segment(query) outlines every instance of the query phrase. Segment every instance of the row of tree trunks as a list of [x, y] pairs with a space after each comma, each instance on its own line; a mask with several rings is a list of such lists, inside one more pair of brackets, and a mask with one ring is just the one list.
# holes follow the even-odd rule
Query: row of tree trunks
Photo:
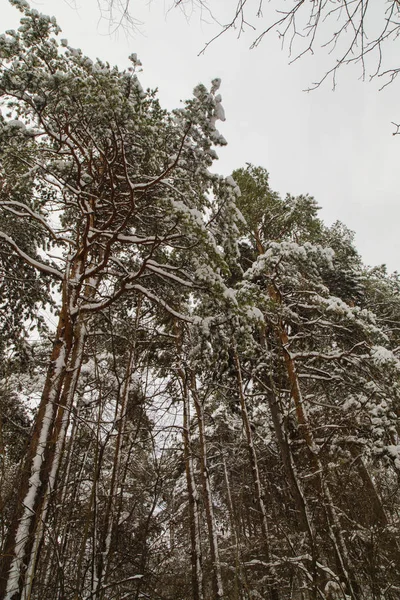
[[[84, 243], [81, 250], [67, 262], [62, 289], [62, 303], [56, 333], [39, 408], [24, 465], [20, 474], [20, 483], [15, 510], [4, 548], [4, 558], [0, 567], [0, 600], [29, 600], [33, 584], [49, 507], [50, 497], [56, 486], [59, 467], [65, 447], [66, 433], [68, 429], [76, 388], [79, 378], [87, 334], [86, 329], [87, 316], [79, 311], [80, 293], [86, 302], [93, 297], [97, 284], [97, 279], [93, 277], [91, 285], [85, 285], [81, 277], [87, 260], [87, 250]], [[90, 214], [88, 221], [92, 224], [93, 218]]]
[[75, 337], [76, 341], [72, 353], [71, 362], [64, 386], [57, 417], [57, 425], [54, 432], [55, 448], [55, 453], [49, 478], [48, 485], [44, 500], [37, 530], [35, 537], [34, 551], [31, 556], [25, 579], [25, 586], [24, 593], [27, 598], [30, 598], [35, 577], [36, 568], [40, 553], [41, 546], [47, 520], [47, 513], [49, 509], [52, 496], [56, 494], [58, 478], [60, 464], [64, 453], [66, 441], [66, 437], [71, 418], [75, 393], [80, 373], [87, 334], [85, 323], [83, 318], [79, 318], [75, 326]]

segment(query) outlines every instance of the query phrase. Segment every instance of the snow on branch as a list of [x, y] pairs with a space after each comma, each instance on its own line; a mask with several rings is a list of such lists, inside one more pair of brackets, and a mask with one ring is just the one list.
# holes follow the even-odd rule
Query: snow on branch
[[201, 320], [201, 318], [196, 316], [192, 317], [183, 314], [175, 310], [170, 306], [163, 300], [158, 296], [150, 291], [146, 288], [139, 284], [131, 284], [126, 287], [130, 290], [135, 290], [141, 293], [149, 299], [153, 301], [175, 317], [182, 321], [193, 324], [198, 324]]
[[41, 215], [34, 211], [29, 207], [21, 202], [15, 201], [1, 201], [0, 206], [9, 212], [19, 217], [32, 217], [36, 221], [40, 223], [50, 234], [54, 241], [62, 243], [67, 243], [71, 244], [73, 242], [67, 238], [59, 237], [55, 232]]
[[173, 162], [158, 176], [147, 183], [133, 184], [129, 181], [131, 189], [137, 191], [147, 190], [151, 188], [162, 181], [166, 177], [167, 177], [172, 170], [176, 167], [178, 163], [183, 150], [184, 144], [188, 134], [192, 126], [192, 122], [189, 122], [186, 128], [179, 147], [178, 152], [174, 158]]
[[63, 276], [62, 272], [55, 268], [40, 262], [30, 256], [20, 249], [13, 239], [6, 234], [0, 231], [0, 238], [13, 248], [17, 255], [21, 257], [25, 262], [29, 264], [38, 270], [49, 275], [55, 276], [58, 280], [62, 281], [64, 277]]
[[293, 360], [313, 358], [325, 360], [339, 360], [344, 357], [351, 355], [355, 349], [359, 347], [364, 347], [368, 344], [364, 341], [362, 341], [357, 343], [351, 348], [349, 350], [338, 353], [337, 352], [328, 354], [323, 353], [314, 351], [306, 352], [294, 353], [290, 353], [286, 347], [285, 349]]

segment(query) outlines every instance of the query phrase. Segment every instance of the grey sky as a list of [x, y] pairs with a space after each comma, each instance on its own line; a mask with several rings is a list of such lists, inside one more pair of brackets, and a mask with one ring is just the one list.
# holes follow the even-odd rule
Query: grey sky
[[[191, 14], [189, 24], [181, 10], [168, 10], [169, 4], [159, 0], [131, 0], [132, 11], [143, 24], [139, 32], [126, 36], [122, 30], [109, 36], [107, 22], [100, 22], [96, 0], [78, 0], [74, 9], [62, 0], [41, 0], [30, 4], [43, 13], [55, 15], [69, 43], [93, 58], [97, 56], [123, 68], [129, 65], [127, 55], [136, 51], [144, 66], [141, 81], [144, 87], [158, 87], [161, 104], [167, 108], [177, 107], [180, 100], [191, 96], [192, 89], [200, 81], [207, 85], [216, 76], [222, 78], [221, 92], [227, 120], [217, 126], [228, 142], [228, 147], [217, 151], [220, 159], [214, 168], [225, 175], [248, 162], [266, 167], [270, 173], [271, 187], [283, 194], [310, 193], [322, 207], [321, 216], [328, 225], [338, 218], [356, 232], [356, 244], [366, 264], [387, 263], [389, 270], [400, 270], [400, 241], [398, 229], [400, 211], [398, 191], [400, 136], [393, 136], [393, 121], [400, 122], [399, 83], [395, 82], [379, 93], [383, 81], [361, 82], [359, 67], [350, 67], [339, 70], [337, 90], [333, 93], [330, 81], [310, 94], [302, 91], [323, 75], [334, 59], [322, 51], [288, 66], [288, 50], [282, 50], [277, 36], [271, 35], [255, 50], [248, 49], [255, 36], [249, 28], [238, 40], [236, 31], [229, 31], [211, 45], [203, 55], [197, 56], [203, 45], [219, 30], [206, 14]], [[16, 28], [20, 13], [8, 5], [7, 0], [1, 0], [1, 30]], [[399, 66], [396, 44], [388, 44], [385, 50], [388, 66]], [[222, 4], [222, 22], [227, 22], [227, 7], [236, 3], [213, 0], [215, 5]]]

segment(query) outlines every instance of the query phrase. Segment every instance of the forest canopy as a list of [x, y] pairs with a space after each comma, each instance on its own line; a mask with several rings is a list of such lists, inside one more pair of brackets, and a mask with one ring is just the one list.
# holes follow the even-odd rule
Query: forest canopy
[[271, 189], [266, 168], [247, 164], [225, 177], [215, 174], [216, 147], [227, 144], [216, 125], [224, 118], [219, 79], [195, 87], [192, 97], [172, 113], [162, 108], [154, 91], [142, 89], [137, 73], [140, 62], [133, 53], [127, 71], [87, 57], [61, 37], [57, 21], [30, 8], [24, 0], [10, 0], [22, 13], [20, 28], [0, 35], [0, 378], [0, 541], [1, 545], [0, 600], [92, 600], [139, 598], [169, 600], [397, 600], [400, 589], [399, 510], [400, 418], [400, 284], [397, 274], [389, 275], [384, 267], [366, 268], [355, 247], [353, 233], [340, 221], [327, 227], [318, 216], [318, 202], [309, 194], [282, 197]]

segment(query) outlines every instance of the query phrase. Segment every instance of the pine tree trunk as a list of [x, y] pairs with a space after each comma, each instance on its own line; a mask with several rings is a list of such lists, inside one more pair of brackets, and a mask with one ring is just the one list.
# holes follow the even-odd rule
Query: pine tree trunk
[[[291, 396], [293, 400], [300, 432], [307, 446], [323, 500], [329, 534], [332, 541], [341, 575], [347, 592], [353, 600], [358, 600], [359, 596], [357, 583], [353, 571], [339, 520], [328, 483], [324, 475], [323, 465], [319, 457], [319, 450], [315, 442], [312, 430], [305, 407], [295, 364], [288, 349], [289, 339], [282, 323], [279, 323], [277, 331], [280, 341], [288, 378]], [[273, 294], [275, 300], [281, 301], [276, 289]]]
[[190, 430], [190, 407], [188, 391], [188, 383], [186, 375], [182, 368], [178, 370], [181, 381], [181, 385], [183, 400], [183, 433], [185, 466], [188, 494], [191, 548], [192, 585], [193, 595], [193, 600], [203, 600], [204, 596], [203, 589], [203, 580], [202, 561], [200, 537], [198, 506], [198, 495], [194, 475], [191, 435]]
[[246, 599], [248, 599], [249, 595], [242, 564], [240, 553], [238, 526], [235, 518], [232, 497], [227, 467], [222, 444], [220, 441], [221, 451], [221, 458], [224, 470], [224, 477], [226, 490], [228, 510], [230, 523], [234, 539], [235, 547], [235, 600], [243, 597], [242, 590], [243, 588], [246, 594]]
[[22, 596], [26, 572], [36, 550], [35, 545], [36, 534], [42, 526], [40, 519], [50, 479], [57, 446], [57, 435], [62, 423], [62, 414], [65, 407], [61, 405], [62, 390], [66, 380], [73, 342], [73, 326], [67, 314], [67, 308], [64, 304], [60, 317], [45, 384], [24, 468], [21, 474], [16, 510], [5, 545], [4, 557], [0, 570], [0, 600], [19, 600]]
[[195, 377], [191, 372], [190, 390], [194, 402], [198, 423], [200, 447], [201, 476], [204, 498], [204, 502], [208, 531], [212, 568], [213, 597], [217, 600], [223, 598], [223, 588], [217, 535], [212, 502], [212, 498], [207, 457], [207, 448], [205, 436], [204, 417], [203, 407], [197, 392]]
[[300, 528], [308, 533], [311, 545], [313, 545], [315, 533], [313, 529], [310, 513], [301, 483], [298, 477], [294, 461], [291, 450], [284, 427], [284, 420], [272, 377], [270, 378], [271, 391], [267, 392], [267, 398], [270, 410], [277, 443], [286, 477], [298, 512]]
[[311, 574], [313, 582], [312, 599], [316, 600], [318, 595], [317, 568], [317, 553], [315, 529], [312, 521], [311, 512], [308, 506], [308, 502], [302, 485], [297, 473], [295, 463], [284, 426], [284, 421], [282, 411], [278, 400], [272, 375], [270, 373], [270, 382], [271, 390], [267, 392], [267, 397], [271, 413], [274, 430], [278, 447], [281, 457], [284, 470], [297, 510], [299, 517], [299, 528], [307, 533], [310, 545], [311, 555]]
[[[270, 561], [270, 551], [269, 544], [268, 523], [266, 510], [264, 502], [258, 465], [258, 461], [253, 441], [252, 433], [250, 425], [243, 387], [241, 368], [239, 357], [236, 350], [234, 357], [235, 362], [242, 419], [246, 435], [253, 480], [256, 496], [256, 500], [260, 519], [265, 559], [268, 564]], [[269, 587], [269, 592], [271, 600], [279, 600], [279, 593], [274, 578], [274, 574], [271, 570], [268, 583]]]
[[104, 577], [109, 570], [110, 553], [113, 527], [115, 523], [116, 512], [116, 489], [119, 484], [119, 479], [121, 463], [121, 452], [125, 429], [126, 417], [126, 410], [130, 388], [130, 383], [133, 370], [135, 357], [133, 349], [131, 349], [126, 370], [125, 378], [120, 405], [117, 405], [114, 419], [114, 423], [118, 421], [117, 438], [116, 438], [112, 471], [103, 529], [100, 542], [97, 564], [97, 585], [94, 591], [93, 599], [105, 597], [101, 592]]
[[[98, 487], [100, 479], [105, 447], [105, 444], [101, 442], [101, 408], [99, 405], [98, 412], [96, 434], [96, 444], [93, 453], [93, 479], [89, 497], [86, 509], [86, 514], [82, 536], [80, 542], [80, 547], [77, 558], [76, 575], [74, 589], [74, 600], [80, 600], [82, 593], [85, 588], [86, 579], [83, 573], [90, 574], [90, 597], [95, 587], [95, 557], [97, 530], [97, 521]], [[88, 569], [84, 569], [84, 562], [88, 552], [88, 546], [91, 551], [90, 565]], [[91, 540], [90, 545], [87, 540]]]

